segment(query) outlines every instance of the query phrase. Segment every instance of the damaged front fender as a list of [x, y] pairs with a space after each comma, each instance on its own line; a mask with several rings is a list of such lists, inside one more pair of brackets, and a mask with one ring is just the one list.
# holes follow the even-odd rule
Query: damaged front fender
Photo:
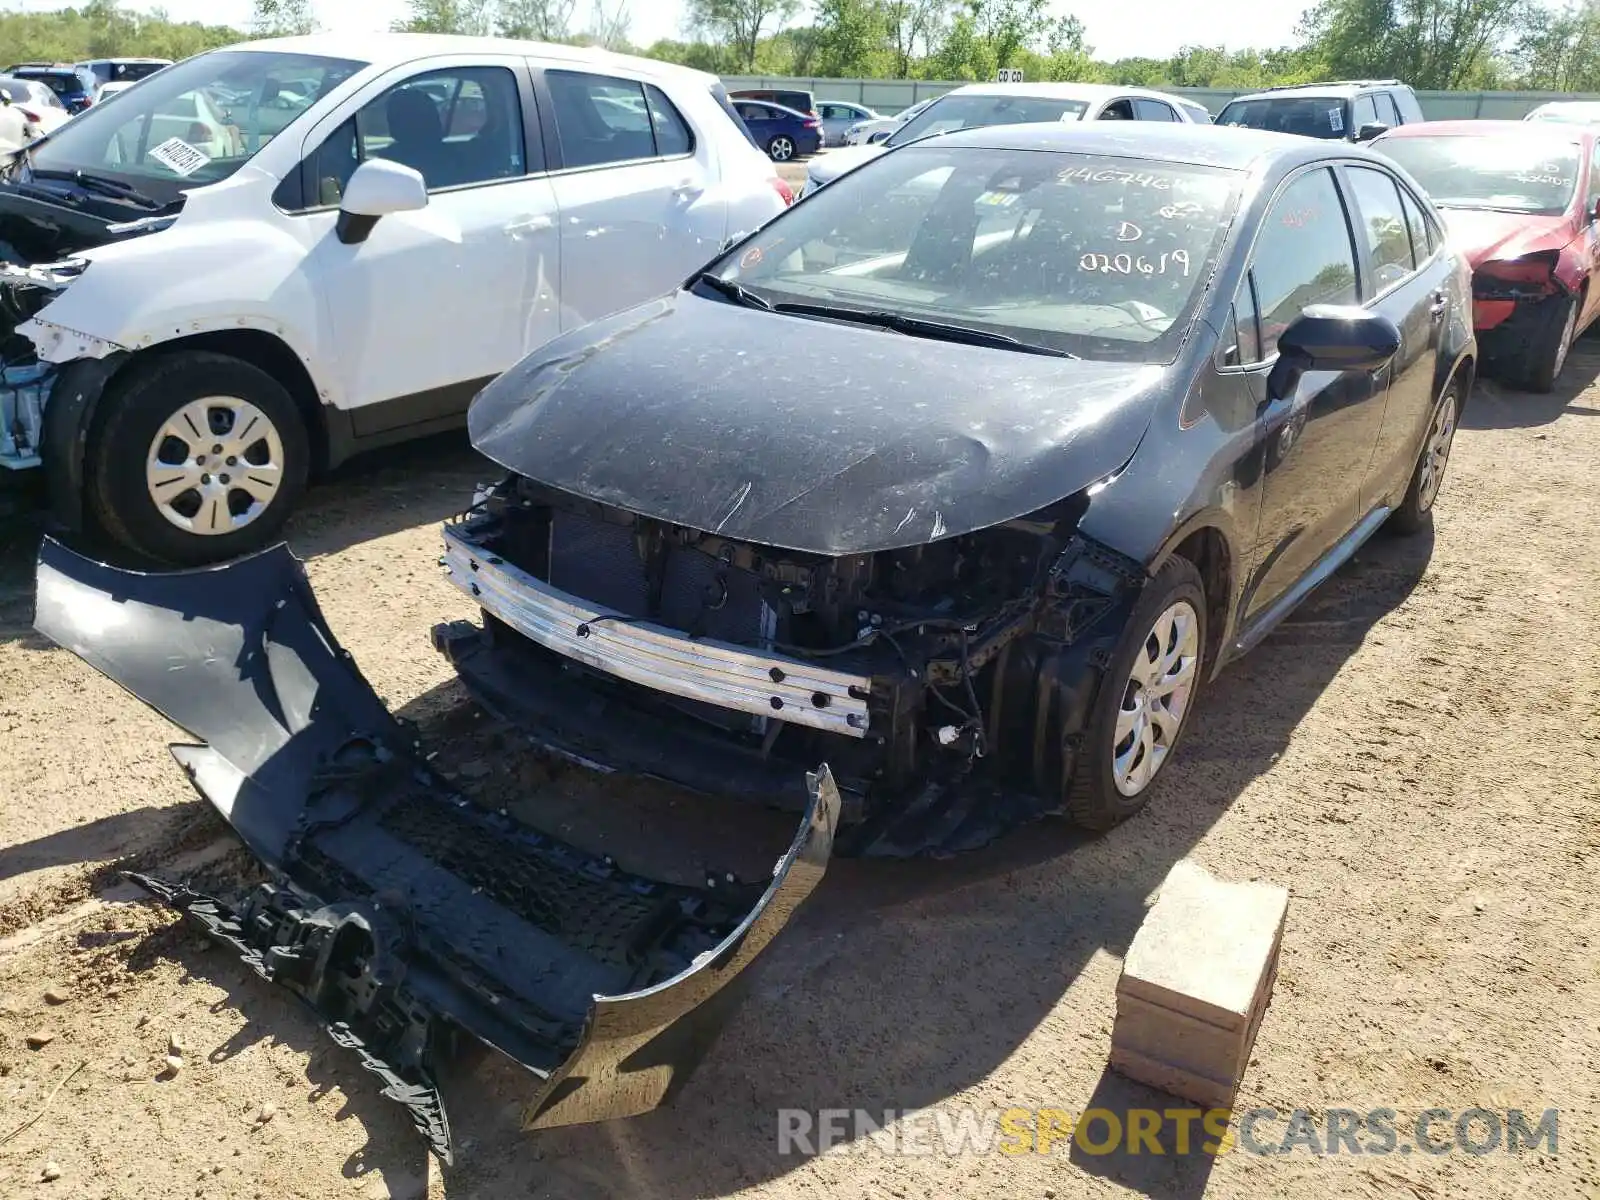
[[639, 1114], [666, 1100], [701, 1058], [736, 992], [727, 987], [778, 933], [823, 876], [839, 815], [839, 796], [826, 765], [808, 777], [809, 804], [797, 832], [766, 884], [677, 885], [650, 879], [473, 805], [432, 770], [414, 731], [389, 714], [323, 620], [299, 562], [283, 546], [219, 567], [161, 575], [123, 571], [84, 558], [47, 538], [38, 565], [37, 628], [204, 742], [172, 748], [196, 789], [218, 809], [273, 877], [236, 905], [143, 875], [138, 880], [234, 949], [264, 978], [288, 987], [314, 1008], [338, 1043], [356, 1051], [447, 1162], [452, 1156], [449, 1127], [436, 1083], [436, 1060], [447, 1032], [462, 1030], [519, 1062], [540, 1080], [526, 1113], [534, 1128]]

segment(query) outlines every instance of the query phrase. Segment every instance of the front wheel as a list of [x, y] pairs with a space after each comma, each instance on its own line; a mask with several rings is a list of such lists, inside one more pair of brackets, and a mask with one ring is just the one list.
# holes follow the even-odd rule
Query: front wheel
[[1205, 661], [1207, 607], [1201, 576], [1191, 562], [1174, 555], [1145, 587], [1106, 669], [1075, 773], [1066, 811], [1077, 824], [1095, 830], [1107, 830], [1133, 815], [1145, 804], [1150, 787], [1171, 758], [1188, 723], [1199, 690]]
[[134, 367], [105, 395], [84, 468], [91, 509], [107, 536], [137, 554], [164, 563], [187, 566], [217, 562], [263, 548], [276, 537], [307, 483], [310, 457], [309, 438], [295, 402], [275, 379], [242, 360], [207, 352], [187, 352], [155, 357]]
[[771, 159], [778, 162], [786, 162], [792, 160], [795, 155], [795, 144], [789, 137], [780, 135], [772, 138], [768, 145], [768, 152]]
[[1570, 297], [1560, 304], [1545, 301], [1539, 323], [1519, 350], [1514, 361], [1517, 381], [1530, 392], [1544, 394], [1552, 391], [1565, 366], [1575, 336], [1579, 305], [1578, 297]]

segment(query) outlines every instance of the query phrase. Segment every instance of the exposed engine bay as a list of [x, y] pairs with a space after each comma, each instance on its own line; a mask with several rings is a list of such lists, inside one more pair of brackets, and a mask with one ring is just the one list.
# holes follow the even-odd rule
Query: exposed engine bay
[[701, 790], [748, 795], [798, 808], [805, 798], [776, 786], [802, 763], [828, 760], [841, 788], [847, 831], [840, 848], [881, 856], [949, 852], [979, 845], [1028, 816], [1058, 809], [1075, 767], [1071, 730], [1080, 728], [1095, 687], [1095, 650], [1106, 651], [1120, 624], [1106, 615], [1136, 594], [1144, 576], [1137, 564], [1076, 534], [1087, 500], [1083, 493], [991, 529], [908, 548], [833, 557], [779, 550], [645, 518], [512, 476], [479, 496], [468, 516], [445, 529], [446, 569], [486, 613], [486, 625], [436, 629], [436, 640], [482, 703], [532, 731], [547, 748], [592, 765], [658, 775]]

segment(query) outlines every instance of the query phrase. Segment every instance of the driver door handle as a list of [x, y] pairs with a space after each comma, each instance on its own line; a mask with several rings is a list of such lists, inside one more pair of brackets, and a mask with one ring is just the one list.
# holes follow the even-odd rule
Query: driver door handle
[[681, 202], [692, 202], [704, 194], [705, 188], [692, 180], [684, 180], [672, 189], [672, 194], [675, 199]]
[[1447, 310], [1449, 302], [1449, 295], [1444, 289], [1436, 290], [1432, 298], [1433, 302], [1430, 307], [1430, 315], [1436, 320], [1442, 318]]

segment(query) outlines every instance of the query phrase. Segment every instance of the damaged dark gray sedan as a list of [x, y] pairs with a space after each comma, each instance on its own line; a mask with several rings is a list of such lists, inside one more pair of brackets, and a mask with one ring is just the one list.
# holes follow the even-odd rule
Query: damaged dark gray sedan
[[49, 541], [39, 567], [39, 626], [199, 738], [176, 752], [192, 779], [272, 870], [275, 881], [238, 905], [149, 881], [259, 969], [302, 994], [448, 1153], [431, 1060], [441, 1030], [463, 1029], [525, 1063], [542, 1081], [528, 1116], [533, 1126], [641, 1112], [666, 1097], [702, 1051], [722, 1007], [707, 1002], [782, 928], [835, 851], [878, 856], [955, 853], [1048, 812], [1103, 830], [1137, 812], [1175, 750], [1209, 678], [1260, 639], [1381, 525], [1413, 532], [1429, 522], [1475, 363], [1468, 275], [1411, 179], [1359, 147], [1235, 130], [1128, 124], [1107, 128], [1025, 126], [948, 134], [884, 155], [777, 217], [675, 292], [555, 341], [487, 388], [469, 414], [474, 445], [507, 471], [444, 530], [444, 565], [484, 620], [437, 626], [433, 638], [480, 702], [565, 759], [797, 810], [800, 827], [769, 882], [683, 887], [652, 881], [475, 808], [432, 772], [413, 732], [389, 718], [319, 615], [302, 572], [284, 547], [208, 571], [146, 576], [101, 566]]
[[485, 390], [469, 415], [474, 445], [512, 473], [445, 534], [448, 569], [485, 609], [484, 632], [446, 633], [441, 643], [479, 695], [567, 753], [705, 788], [802, 800], [797, 765], [828, 761], [844, 793], [848, 847], [888, 855], [967, 848], [1032, 811], [1062, 811], [1097, 829], [1134, 813], [1175, 748], [1207, 678], [1263, 635], [1382, 523], [1415, 530], [1432, 507], [1474, 367], [1468, 276], [1412, 182], [1360, 149], [1212, 128], [981, 129], [928, 140], [854, 172], [736, 246], [677, 294], [615, 316], [529, 359]]

